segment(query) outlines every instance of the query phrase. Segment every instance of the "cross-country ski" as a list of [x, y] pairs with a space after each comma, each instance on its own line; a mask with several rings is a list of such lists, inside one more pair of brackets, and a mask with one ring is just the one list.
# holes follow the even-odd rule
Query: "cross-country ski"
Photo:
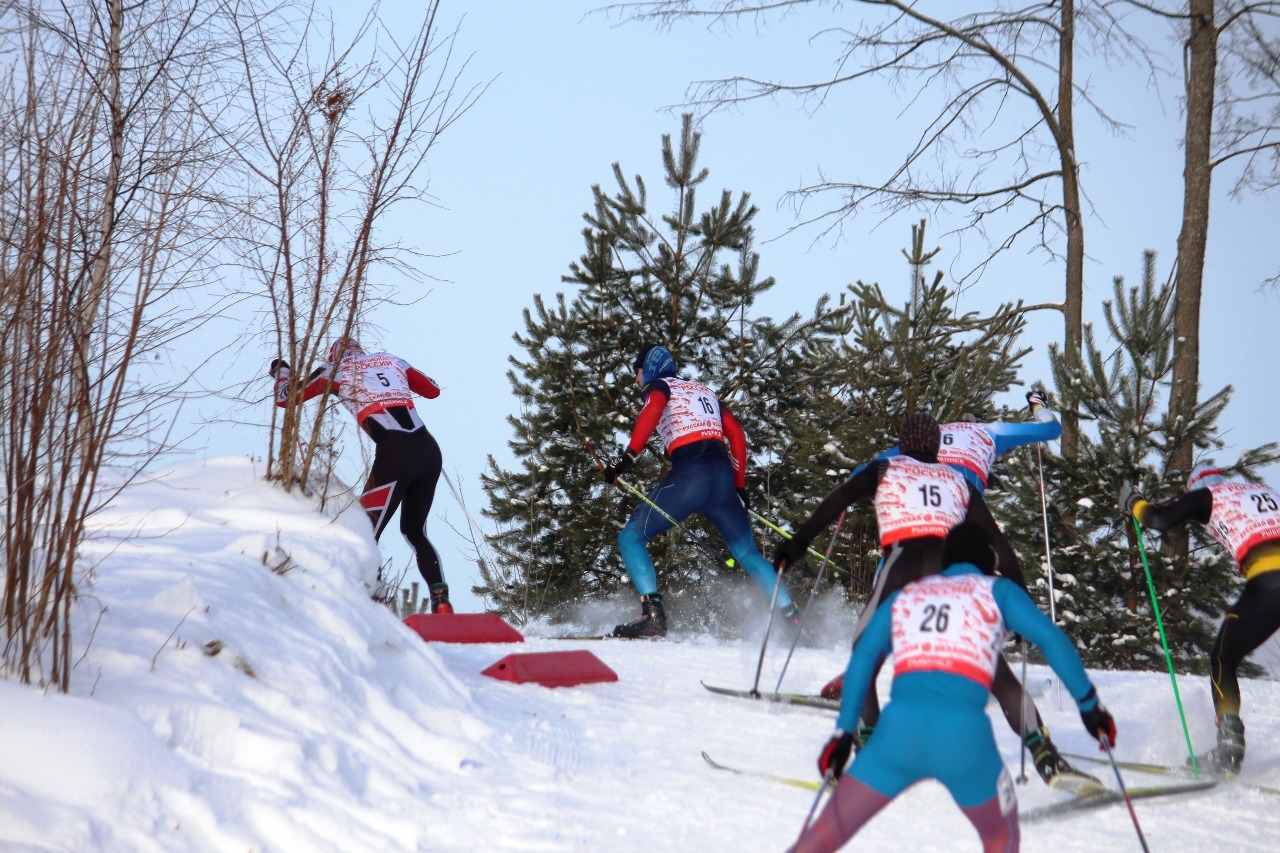
[[703, 682], [703, 687], [714, 693], [726, 696], [751, 699], [757, 699], [762, 701], [816, 708], [831, 711], [839, 710], [839, 703], [816, 695], [766, 692], [755, 692], [745, 689], [739, 689], [710, 685]]

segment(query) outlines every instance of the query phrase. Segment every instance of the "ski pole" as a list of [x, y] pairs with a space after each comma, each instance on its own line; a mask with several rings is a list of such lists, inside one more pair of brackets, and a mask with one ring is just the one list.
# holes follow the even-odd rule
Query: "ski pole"
[[731, 557], [726, 559], [706, 540], [690, 531], [687, 527], [664, 510], [644, 493], [625, 479], [618, 477], [616, 483], [643, 501], [655, 510], [680, 531], [691, 541], [700, 547], [711, 556], [731, 568], [737, 567], [737, 562]]
[[1171, 680], [1176, 704], [1181, 722], [1194, 776], [1199, 779], [1198, 766], [1177, 684], [1173, 662], [1162, 620], [1145, 545], [1142, 528], [1137, 518], [1133, 516], [1133, 523], [1137, 536], [1137, 540], [1160, 638]]
[[[1047, 501], [1043, 470], [1042, 452], [1039, 442], [1036, 447], [1040, 496], [1042, 507], [1043, 534], [1045, 543], [1046, 561], [1049, 591], [1050, 616], [1055, 625], [1057, 624], [1056, 613], [1056, 596], [1049, 535], [1049, 527], [1047, 511]], [[1057, 679], [1057, 687], [1058, 709], [1062, 710], [1061, 680]]]
[[1020, 733], [1022, 742], [1020, 774], [1016, 781], [1021, 785], [1027, 782], [1026, 766], [1027, 704], [1027, 664], [1028, 650], [1026, 638], [1022, 638], [1021, 646], [1022, 666], [1020, 717]]
[[824, 793], [833, 783], [832, 773], [824, 774], [823, 783], [818, 790], [803, 823], [799, 834], [796, 840], [796, 845], [804, 837], [816, 812], [819, 803]]
[[755, 678], [751, 692], [752, 696], [758, 698], [760, 694], [758, 690], [768, 639], [771, 631], [771, 627], [774, 616], [777, 598], [781, 588], [782, 572], [777, 572], [774, 589], [772, 595], [769, 608], [769, 615], [766, 626], [766, 630], [763, 638]]
[[[782, 536], [787, 539], [793, 538], [793, 534], [787, 531], [770, 520], [752, 510], [747, 510], [751, 516]], [[871, 592], [873, 589], [871, 585], [841, 567], [835, 567], [840, 571], [844, 571], [867, 592]], [[823, 558], [823, 555], [811, 547], [808, 547], [807, 552], [814, 557]]]
[[1099, 740], [1106, 752], [1115, 774], [1119, 788], [1127, 805], [1133, 824], [1144, 853], [1150, 852], [1131, 799], [1124, 782], [1107, 736], [1103, 733]]
[[835, 531], [826, 552], [823, 556], [823, 561], [816, 578], [808, 600], [801, 615], [789, 650], [775, 687], [775, 693], [780, 692], [782, 682], [795, 649], [798, 644], [806, 619], [815, 600], [819, 587], [846, 516], [846, 511], [842, 511], [837, 520]]

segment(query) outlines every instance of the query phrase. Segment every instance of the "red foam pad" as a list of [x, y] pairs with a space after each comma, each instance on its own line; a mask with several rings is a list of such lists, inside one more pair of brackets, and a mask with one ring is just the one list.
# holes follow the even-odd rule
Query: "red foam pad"
[[496, 679], [520, 683], [532, 682], [548, 687], [564, 687], [582, 684], [619, 681], [617, 674], [589, 650], [511, 654], [483, 670], [482, 674]]
[[405, 624], [419, 635], [424, 641], [454, 643], [491, 643], [524, 642], [523, 635], [494, 613], [468, 614], [455, 614], [437, 613], [433, 614], [415, 614], [405, 619]]

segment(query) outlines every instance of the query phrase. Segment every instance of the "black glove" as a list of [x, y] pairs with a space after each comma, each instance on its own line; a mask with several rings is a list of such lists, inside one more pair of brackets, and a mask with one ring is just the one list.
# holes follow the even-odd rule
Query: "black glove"
[[843, 771], [848, 762], [853, 749], [854, 741], [854, 734], [837, 729], [820, 753], [817, 762], [818, 768], [824, 779], [832, 779], [838, 777]]
[[1119, 492], [1118, 501], [1119, 508], [1128, 515], [1132, 515], [1137, 502], [1146, 500], [1145, 496], [1133, 486], [1130, 482], [1126, 480], [1122, 484]]
[[750, 513], [750, 504], [749, 493], [745, 487], [736, 487], [736, 491], [740, 499], [745, 510]]
[[1028, 391], [1025, 396], [1030, 409], [1034, 413], [1037, 406], [1048, 408], [1048, 401], [1043, 392], [1036, 390]]
[[606, 464], [603, 472], [603, 476], [606, 483], [613, 484], [620, 475], [630, 469], [634, 463], [636, 457], [629, 448], [627, 450], [615, 457]]
[[280, 358], [277, 358], [272, 360], [269, 367], [268, 374], [273, 379], [277, 378], [277, 375], [281, 368], [285, 370], [291, 370], [290, 366], [287, 361]]
[[1081, 719], [1088, 733], [1098, 739], [1100, 743], [1105, 739], [1110, 746], [1114, 747], [1116, 740], [1116, 727], [1114, 719], [1102, 705], [1098, 704], [1091, 711], [1081, 712]]
[[773, 563], [775, 570], [780, 572], [793, 565], [803, 558], [807, 550], [808, 542], [801, 540], [798, 536], [790, 539], [785, 539], [777, 543], [774, 550]]

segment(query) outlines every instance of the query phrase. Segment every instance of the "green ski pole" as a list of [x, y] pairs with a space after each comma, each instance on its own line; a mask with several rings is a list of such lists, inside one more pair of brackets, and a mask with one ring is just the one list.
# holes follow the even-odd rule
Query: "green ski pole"
[[1177, 684], [1172, 658], [1162, 620], [1144, 541], [1142, 528], [1135, 515], [1133, 522], [1155, 617], [1173, 688], [1176, 703], [1184, 734], [1194, 776], [1199, 779], [1198, 766]]

